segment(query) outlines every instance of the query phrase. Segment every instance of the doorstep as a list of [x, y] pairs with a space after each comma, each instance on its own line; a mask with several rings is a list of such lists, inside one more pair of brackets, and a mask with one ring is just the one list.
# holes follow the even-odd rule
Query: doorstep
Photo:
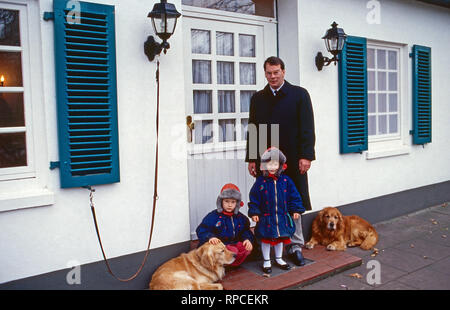
[[[327, 251], [324, 246], [316, 246], [313, 250], [303, 249], [303, 254], [306, 259], [314, 262], [301, 267], [296, 266], [291, 262], [292, 269], [281, 274], [277, 275], [264, 275], [258, 274], [242, 266], [227, 272], [224, 278], [221, 282], [225, 290], [279, 290], [289, 288], [294, 286], [299, 287], [307, 285], [315, 282], [340, 272], [353, 268], [362, 264], [362, 259], [358, 257], [349, 254], [344, 251]], [[276, 265], [271, 268], [275, 271]]]

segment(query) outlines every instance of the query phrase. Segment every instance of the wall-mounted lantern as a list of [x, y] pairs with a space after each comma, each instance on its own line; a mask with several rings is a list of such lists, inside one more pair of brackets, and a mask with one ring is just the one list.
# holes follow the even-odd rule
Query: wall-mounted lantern
[[144, 51], [150, 61], [154, 60], [155, 56], [160, 54], [163, 49], [165, 54], [170, 47], [167, 41], [175, 31], [177, 20], [181, 15], [176, 9], [174, 4], [168, 3], [167, 4], [167, 0], [160, 0], [160, 3], [156, 3], [151, 11], [147, 16], [152, 19], [152, 24], [155, 34], [163, 41], [160, 43], [156, 42], [153, 36], [148, 36], [147, 40], [144, 45]]
[[316, 66], [320, 72], [324, 66], [328, 66], [332, 61], [336, 66], [336, 62], [339, 60], [337, 56], [342, 50], [344, 46], [345, 42], [347, 36], [342, 28], [337, 28], [338, 24], [333, 21], [332, 28], [328, 29], [326, 33], [321, 39], [324, 39], [327, 50], [333, 55], [332, 59], [323, 56], [321, 52], [318, 52], [315, 59]]

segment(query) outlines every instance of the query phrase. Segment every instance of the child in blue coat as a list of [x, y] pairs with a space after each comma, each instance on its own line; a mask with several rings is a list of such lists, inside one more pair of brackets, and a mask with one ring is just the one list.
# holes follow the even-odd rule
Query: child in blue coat
[[274, 247], [276, 265], [285, 271], [291, 268], [282, 258], [283, 250], [283, 244], [290, 244], [290, 237], [295, 233], [295, 224], [293, 220], [298, 219], [301, 213], [305, 212], [300, 194], [299, 194], [293, 181], [286, 175], [282, 174], [286, 167], [286, 157], [278, 148], [270, 147], [261, 157], [261, 164], [260, 169], [264, 175], [257, 177], [251, 189], [248, 214], [256, 224], [255, 231], [256, 237], [261, 240], [261, 248], [264, 260], [262, 269], [266, 273], [271, 273], [270, 247]]
[[216, 244], [221, 241], [225, 244], [228, 249], [236, 254], [235, 260], [230, 266], [239, 266], [251, 252], [253, 247], [254, 236], [250, 229], [250, 224], [249, 220], [246, 216], [239, 212], [239, 208], [243, 205], [239, 188], [235, 185], [230, 183], [223, 186], [216, 202], [217, 209], [206, 215], [196, 230], [197, 235], [199, 239], [199, 247], [206, 242]]

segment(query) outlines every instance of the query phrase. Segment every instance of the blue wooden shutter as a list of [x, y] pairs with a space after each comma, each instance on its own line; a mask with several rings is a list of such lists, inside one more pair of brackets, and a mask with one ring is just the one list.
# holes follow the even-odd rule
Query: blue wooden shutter
[[412, 62], [413, 66], [412, 70], [413, 86], [413, 128], [412, 132], [414, 144], [423, 144], [431, 142], [432, 125], [431, 120], [432, 116], [431, 111], [431, 48], [423, 46], [414, 45], [412, 51]]
[[341, 52], [339, 64], [339, 95], [340, 117], [340, 154], [347, 153], [361, 152], [368, 149], [367, 102], [367, 75], [366, 52], [366, 38], [348, 36], [343, 51]]
[[[54, 12], [57, 108], [58, 112], [58, 133], [61, 187], [75, 187], [111, 183], [120, 181], [119, 167], [116, 77], [115, 25], [114, 6], [80, 2], [80, 15], [71, 11], [72, 7], [67, 8], [68, 0], [54, 0]], [[73, 20], [76, 16], [80, 20]]]

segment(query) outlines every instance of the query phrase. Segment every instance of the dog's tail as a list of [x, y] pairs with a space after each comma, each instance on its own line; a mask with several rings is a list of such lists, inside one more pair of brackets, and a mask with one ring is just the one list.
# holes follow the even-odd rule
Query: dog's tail
[[364, 241], [361, 243], [360, 248], [364, 250], [369, 250], [375, 246], [377, 244], [378, 240], [378, 234], [374, 228], [372, 227], [371, 227]]

